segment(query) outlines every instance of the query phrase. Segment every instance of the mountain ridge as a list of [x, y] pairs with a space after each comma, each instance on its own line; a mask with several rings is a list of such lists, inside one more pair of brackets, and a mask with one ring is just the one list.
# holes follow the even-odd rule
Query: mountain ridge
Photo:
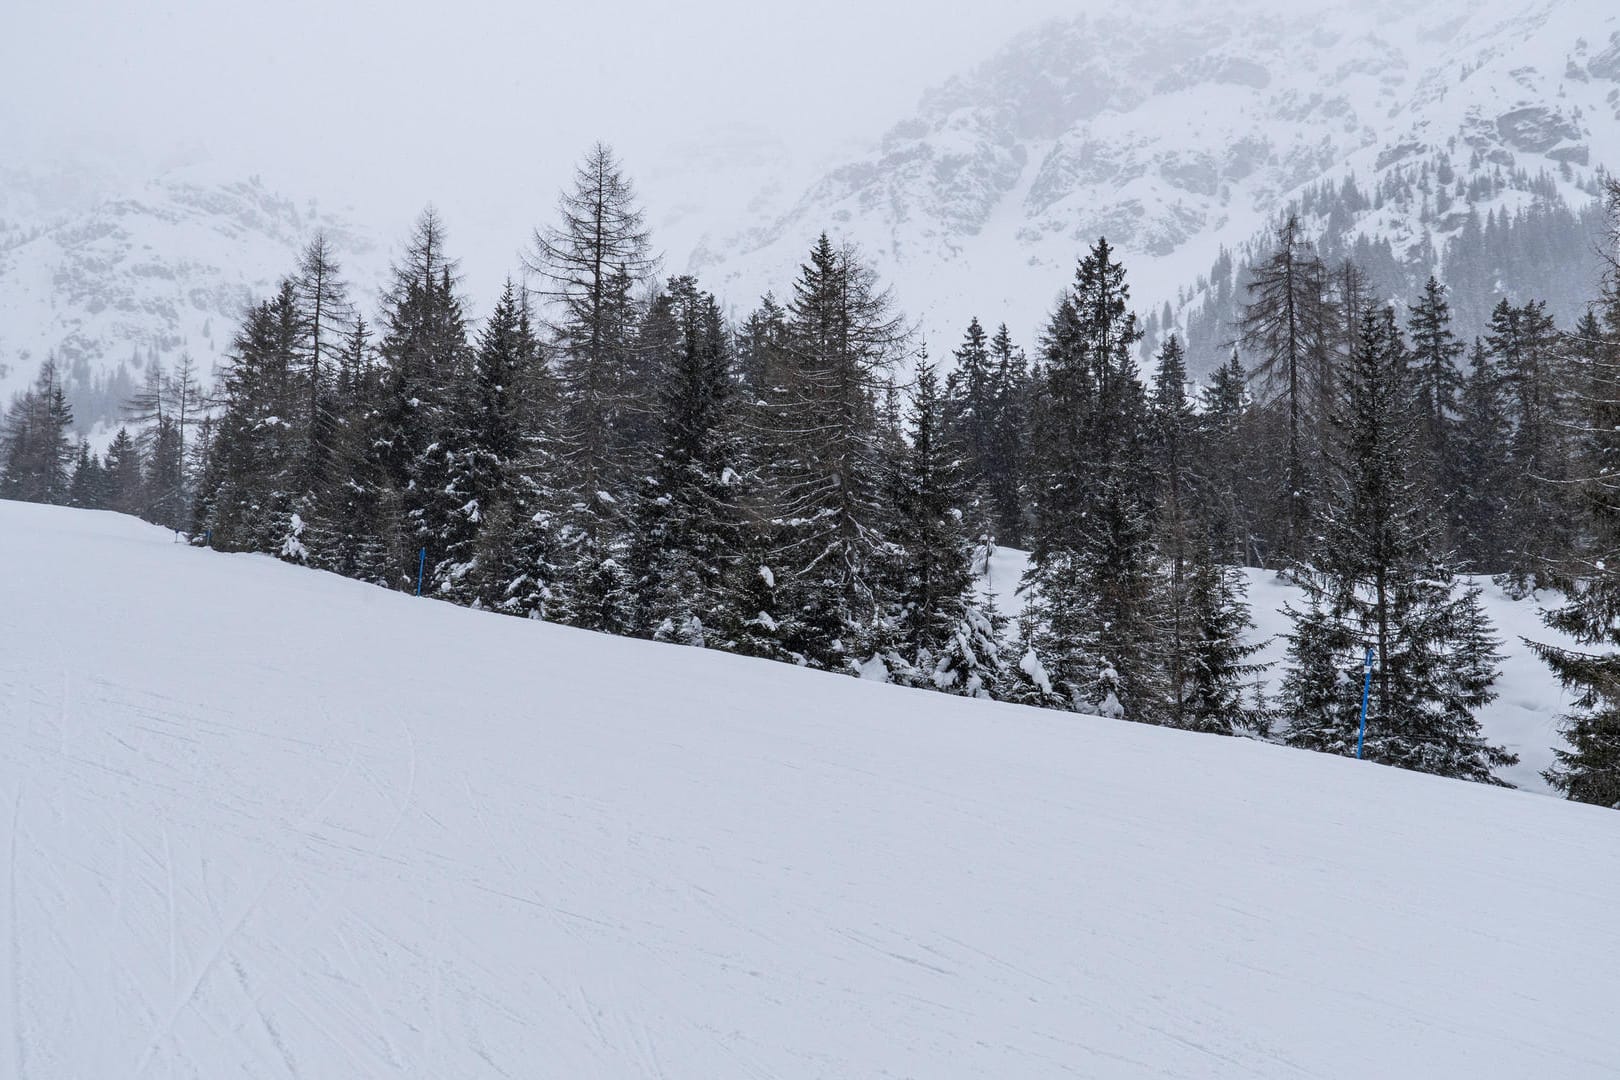
[[[649, 177], [649, 222], [673, 243], [665, 269], [693, 271], [738, 317], [790, 283], [815, 236], [825, 229], [860, 246], [937, 356], [952, 348], [969, 318], [1008, 323], [1016, 339], [1031, 345], [1077, 257], [1104, 234], [1125, 259], [1138, 309], [1161, 332], [1193, 333], [1195, 374], [1224, 347], [1241, 281], [1215, 282], [1224, 260], [1260, 248], [1282, 213], [1305, 206], [1319, 190], [1356, 184], [1368, 205], [1305, 216], [1308, 231], [1342, 253], [1366, 235], [1388, 243], [1386, 290], [1393, 299], [1445, 265], [1447, 245], [1466, 228], [1466, 215], [1517, 214], [1541, 203], [1584, 213], [1605, 164], [1620, 160], [1620, 16], [1589, 0], [1495, 0], [1484, 8], [1453, 0], [1414, 13], [1393, 2], [1316, 12], [1273, 3], [1225, 14], [1179, 0], [1164, 0], [1121, 13], [1050, 21], [1016, 35], [978, 66], [940, 81], [872, 147], [795, 184], [814, 155], [775, 132], [731, 127], [689, 137], [659, 160], [628, 165]], [[262, 182], [192, 166], [134, 186], [93, 171], [41, 167], [0, 171], [0, 397], [23, 387], [47, 354], [63, 362], [89, 412], [107, 413], [108, 386], [154, 356], [169, 364], [187, 350], [205, 371], [222, 356], [244, 304], [272, 289], [317, 227], [331, 234], [362, 308], [386, 278], [385, 252], [358, 218], [278, 193]], [[1572, 265], [1555, 283], [1555, 310], [1574, 311], [1588, 265]], [[1454, 175], [1445, 199], [1420, 176], [1423, 165]], [[1497, 282], [1509, 294], [1541, 286], [1547, 278], [1539, 263], [1524, 281]]]

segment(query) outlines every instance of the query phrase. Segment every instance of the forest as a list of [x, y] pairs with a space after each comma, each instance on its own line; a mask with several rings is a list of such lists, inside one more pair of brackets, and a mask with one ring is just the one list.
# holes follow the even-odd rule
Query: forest
[[[1584, 313], [1562, 325], [1541, 299], [1513, 304], [1478, 275], [1394, 297], [1379, 291], [1354, 256], [1324, 257], [1292, 217], [1240, 277], [1235, 322], [1196, 321], [1205, 341], [1147, 329], [1133, 310], [1127, 270], [1104, 238], [1085, 251], [1041, 335], [1027, 347], [972, 317], [946, 359], [931, 356], [855, 246], [811, 236], [798, 277], [735, 321], [693, 276], [662, 278], [633, 186], [611, 148], [590, 150], [485, 319], [472, 321], [445, 223], [430, 208], [418, 218], [372, 322], [351, 301], [336, 251], [317, 235], [278, 288], [247, 311], [207, 390], [190, 360], [148, 367], [105, 454], [74, 438], [63, 373], [49, 360], [0, 426], [0, 497], [134, 513], [214, 550], [261, 553], [383, 586], [508, 615], [758, 657], [921, 688], [1356, 754], [1364, 655], [1374, 653], [1364, 756], [1393, 766], [1488, 783], [1515, 757], [1484, 739], [1476, 713], [1498, 693], [1500, 646], [1472, 575], [1553, 598], [1547, 621], [1586, 648], [1536, 647], [1572, 696], [1552, 785], [1579, 802], [1620, 807], [1620, 277], [1612, 243]], [[1239, 566], [1270, 568], [1300, 586], [1278, 688], [1262, 696]], [[1030, 551], [1022, 612], [1003, 613], [978, 584], [996, 545]], [[1188, 379], [1192, 349], [1227, 357], [1201, 385]], [[1452, 312], [1490, 312], [1483, 334], [1464, 340]], [[1620, 183], [1607, 182], [1611, 242], [1620, 238]]]

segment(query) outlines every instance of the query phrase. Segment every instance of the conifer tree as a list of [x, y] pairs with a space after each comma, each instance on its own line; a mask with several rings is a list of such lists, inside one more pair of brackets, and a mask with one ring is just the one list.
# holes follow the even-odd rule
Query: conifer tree
[[388, 472], [389, 432], [383, 420], [390, 374], [375, 364], [366, 321], [357, 314], [349, 329], [339, 360], [334, 393], [334, 419], [330, 464], [332, 480], [322, 490], [316, 511], [317, 537], [310, 563], [343, 575], [387, 587], [401, 584], [401, 569], [409, 563], [400, 497]]
[[1249, 640], [1252, 624], [1239, 575], [1233, 568], [1217, 563], [1206, 549], [1195, 549], [1187, 567], [1182, 608], [1185, 659], [1171, 674], [1174, 724], [1187, 729], [1220, 734], [1250, 734], [1263, 737], [1269, 734], [1270, 716], [1262, 703], [1245, 698], [1245, 688], [1253, 685], [1266, 665], [1251, 660], [1263, 644]]
[[1163, 657], [1167, 687], [1164, 722], [1172, 726], [1186, 726], [1186, 691], [1191, 680], [1192, 650], [1197, 637], [1193, 620], [1189, 569], [1197, 551], [1204, 547], [1203, 538], [1197, 535], [1190, 511], [1197, 498], [1189, 453], [1195, 418], [1187, 386], [1185, 355], [1177, 334], [1171, 333], [1160, 348], [1153, 380], [1149, 419], [1149, 435], [1152, 473], [1158, 484], [1158, 546], [1164, 560], [1167, 579], [1164, 584], [1165, 614]]
[[107, 486], [105, 472], [98, 456], [92, 452], [87, 441], [81, 438], [78, 444], [75, 461], [69, 486], [68, 505], [88, 509], [105, 509], [107, 505]]
[[726, 592], [741, 554], [743, 521], [738, 499], [742, 475], [733, 411], [736, 391], [730, 341], [715, 299], [690, 276], [674, 277], [653, 303], [645, 323], [643, 348], [662, 375], [657, 410], [662, 419], [663, 442], [640, 504], [640, 518], [630, 561], [638, 602], [639, 630], [659, 639], [720, 648], [726, 643]]
[[188, 522], [187, 487], [185, 471], [185, 449], [180, 437], [178, 421], [171, 416], [160, 416], [145, 435], [148, 447], [145, 457], [146, 472], [143, 478], [143, 516], [153, 523], [178, 532]]
[[1273, 256], [1254, 269], [1241, 327], [1243, 344], [1257, 356], [1252, 372], [1262, 388], [1264, 404], [1281, 409], [1287, 421], [1279, 496], [1286, 509], [1283, 534], [1278, 541], [1283, 558], [1298, 558], [1309, 532], [1311, 490], [1313, 485], [1313, 426], [1320, 418], [1316, 405], [1326, 393], [1329, 335], [1333, 317], [1327, 296], [1326, 269], [1303, 236], [1297, 218], [1291, 215], [1279, 230]]
[[105, 508], [128, 514], [138, 514], [144, 501], [143, 480], [143, 465], [138, 445], [125, 427], [121, 427], [109, 445], [104, 465]]
[[1451, 444], [1464, 379], [1457, 363], [1466, 348], [1451, 331], [1452, 316], [1444, 289], [1433, 275], [1427, 280], [1422, 297], [1411, 308], [1408, 324], [1416, 389], [1416, 407], [1419, 417], [1419, 475], [1428, 497], [1439, 502], [1443, 492], [1453, 487], [1455, 479], [1449, 472], [1456, 459]]
[[1289, 744], [1330, 753], [1355, 753], [1358, 727], [1361, 648], [1374, 646], [1377, 663], [1369, 704], [1365, 757], [1412, 770], [1499, 784], [1492, 770], [1515, 763], [1517, 757], [1484, 741], [1476, 713], [1493, 698], [1499, 656], [1476, 587], [1460, 586], [1442, 557], [1433, 523], [1411, 473], [1417, 447], [1409, 355], [1390, 310], [1366, 313], [1351, 367], [1346, 371], [1342, 412], [1336, 420], [1339, 440], [1318, 549], [1300, 575], [1306, 607], [1291, 608], [1290, 667], [1282, 692]]
[[1257, 513], [1262, 502], [1261, 483], [1257, 477], [1255, 417], [1248, 388], [1248, 376], [1234, 348], [1229, 360], [1217, 369], [1201, 393], [1200, 408], [1194, 440], [1198, 497], [1197, 508], [1207, 543], [1222, 560], [1235, 565], [1262, 565]]
[[[295, 295], [291, 282], [284, 282], [275, 297], [252, 308], [236, 337], [219, 383], [224, 408], [214, 440], [211, 469], [200, 504], [206, 510], [195, 531], [213, 537], [213, 547], [229, 551], [278, 551], [291, 526], [295, 500], [293, 466], [297, 459], [296, 432], [289, 421], [295, 404], [292, 364], [299, 333]], [[113, 473], [113, 460], [109, 453], [108, 470]]]
[[918, 366], [910, 397], [908, 445], [904, 448], [896, 486], [897, 518], [892, 540], [900, 547], [898, 595], [899, 631], [906, 658], [922, 680], [940, 689], [976, 696], [992, 696], [1000, 677], [999, 628], [973, 596], [972, 548], [961, 505], [968, 488], [959, 450], [947, 425], [947, 400], [943, 397], [933, 367], [925, 361]]
[[1026, 582], [1035, 649], [1049, 682], [1076, 707], [1138, 720], [1162, 722], [1166, 687], [1161, 654], [1165, 607], [1163, 566], [1156, 543], [1145, 390], [1137, 373], [1133, 352], [1142, 335], [1129, 308], [1124, 269], [1104, 239], [1079, 264], [1074, 285], [1060, 301], [1043, 342], [1046, 364], [1036, 405], [1030, 448], [1030, 474], [1035, 513], [1034, 550]]
[[1448, 516], [1462, 566], [1475, 574], [1505, 571], [1508, 548], [1509, 496], [1513, 488], [1509, 440], [1511, 430], [1507, 416], [1501, 377], [1490, 352], [1476, 339], [1459, 399], [1459, 416], [1449, 470]]
[[612, 632], [628, 630], [634, 624], [633, 585], [624, 566], [634, 476], [651, 452], [656, 425], [650, 401], [654, 379], [638, 350], [638, 311], [632, 295], [634, 286], [648, 277], [655, 265], [635, 193], [612, 150], [599, 142], [576, 170], [572, 187], [559, 198], [557, 224], [536, 232], [527, 265], [544, 282], [538, 293], [547, 304], [562, 388], [562, 411], [557, 462], [569, 497], [558, 537], [562, 550], [560, 616], [575, 625]]
[[[509, 280], [482, 331], [467, 370], [454, 380], [445, 404], [440, 440], [445, 457], [445, 527], [440, 539], [443, 554], [435, 569], [433, 594], [466, 605], [485, 601], [492, 581], [482, 563], [504, 546], [485, 537], [486, 527], [504, 516], [515, 495], [513, 468], [522, 455], [526, 413], [524, 391], [533, 388], [533, 370], [543, 364], [543, 358], [515, 285]], [[498, 526], [510, 529], [511, 521]]]
[[894, 552], [887, 535], [893, 512], [885, 497], [885, 439], [880, 430], [879, 404], [886, 387], [885, 375], [905, 352], [910, 334], [891, 310], [891, 301], [852, 249], [835, 247], [823, 233], [800, 272], [788, 312], [778, 385], [765, 403], [769, 466], [771, 552], [766, 563], [775, 575], [783, 646], [815, 666], [842, 670], [866, 659], [891, 605], [887, 587]]
[[54, 359], [47, 359], [42, 365], [33, 387], [15, 399], [0, 426], [0, 497], [53, 504], [65, 504], [68, 500], [73, 450], [70, 436], [73, 414], [67, 402], [60, 372]]
[[[419, 216], [403, 259], [393, 268], [393, 281], [384, 298], [383, 333], [377, 348], [384, 365], [379, 421], [383, 460], [390, 485], [399, 495], [405, 530], [401, 545], [411, 555], [426, 547], [425, 579], [439, 585], [452, 529], [466, 522], [467, 503], [451, 483], [452, 454], [457, 450], [453, 408], [469, 359], [463, 307], [456, 285], [457, 264], [445, 253], [445, 226], [431, 207]], [[415, 580], [416, 558], [397, 569], [401, 586]]]
[[[1614, 615], [1620, 608], [1620, 264], [1612, 263], [1600, 306], [1601, 314], [1582, 321], [1573, 352], [1582, 393], [1576, 460], [1581, 544], [1571, 556], [1559, 563], [1550, 583], [1565, 593], [1565, 603], [1543, 616], [1549, 626], [1573, 637], [1582, 649], [1531, 643], [1574, 699], [1562, 731], [1566, 745], [1556, 750], [1556, 763], [1543, 775], [1571, 800], [1620, 809], [1620, 622]], [[1620, 241], [1620, 185], [1610, 183], [1611, 240]]]
[[761, 403], [780, 382], [782, 359], [786, 356], [787, 315], [771, 293], [767, 293], [760, 303], [736, 331], [734, 348], [739, 386], [747, 404]]
[[1521, 589], [1531, 583], [1544, 584], [1549, 562], [1569, 545], [1569, 500], [1565, 499], [1568, 451], [1561, 418], [1567, 407], [1567, 389], [1560, 338], [1543, 302], [1533, 300], [1516, 308], [1503, 299], [1493, 311], [1486, 341], [1506, 386], [1512, 432], [1508, 446], [1514, 483], [1509, 495], [1510, 520], [1507, 527], [1513, 543], [1508, 574], [1510, 582]]
[[1001, 424], [999, 413], [998, 372], [990, 351], [989, 340], [977, 318], [972, 318], [961, 343], [953, 354], [955, 365], [945, 380], [942, 417], [945, 431], [940, 434], [954, 444], [962, 455], [960, 482], [965, 486], [961, 494], [963, 505], [976, 528], [988, 525], [988, 485], [995, 470], [996, 434]]
[[994, 421], [988, 433], [988, 448], [983, 482], [993, 534], [1001, 544], [1021, 548], [1026, 536], [1025, 477], [1030, 384], [1026, 358], [1022, 350], [1014, 345], [1004, 322], [990, 341], [990, 358], [994, 373]]
[[342, 530], [342, 523], [326, 521], [324, 512], [330, 505], [328, 489], [338, 478], [333, 469], [346, 402], [340, 396], [347, 388], [340, 385], [355, 318], [334, 252], [326, 233], [318, 231], [302, 251], [293, 279], [300, 335], [292, 361], [296, 377], [302, 382], [296, 422], [301, 442], [296, 480], [296, 511], [306, 523], [305, 546], [313, 550], [317, 564], [325, 562], [325, 548], [338, 541], [332, 530]]

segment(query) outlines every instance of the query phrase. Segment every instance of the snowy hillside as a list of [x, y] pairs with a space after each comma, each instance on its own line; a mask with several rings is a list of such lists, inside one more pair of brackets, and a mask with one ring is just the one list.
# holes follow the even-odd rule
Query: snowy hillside
[[[693, 258], [693, 267], [738, 304], [749, 304], [760, 289], [787, 281], [816, 232], [825, 227], [860, 243], [931, 337], [936, 354], [955, 344], [971, 313], [1029, 340], [1087, 245], [1104, 233], [1124, 255], [1144, 314], [1175, 298], [1209, 268], [1221, 250], [1247, 242], [1308, 187], [1355, 177], [1370, 192], [1383, 176], [1419, 161], [1445, 158], [1464, 182], [1499, 168], [1548, 171], [1563, 196], [1580, 205], [1597, 167], [1620, 158], [1620, 12], [1603, 0], [1447, 0], [1432, 4], [1224, 5], [1159, 0], [1043, 25], [1019, 36], [979, 68], [937, 86], [871, 153], [827, 172], [785, 216], [714, 234]], [[1351, 225], [1392, 241], [1403, 256], [1434, 230], [1459, 229], [1462, 221], [1440, 222], [1432, 201], [1400, 208], [1371, 206]]]
[[0, 401], [32, 381], [40, 362], [53, 353], [75, 381], [85, 387], [112, 374], [120, 362], [143, 363], [152, 355], [171, 366], [182, 352], [189, 352], [205, 374], [228, 346], [248, 301], [263, 297], [296, 265], [297, 253], [317, 228], [326, 230], [364, 295], [377, 286], [385, 260], [369, 237], [311, 205], [300, 205], [253, 180], [223, 181], [180, 170], [127, 193], [107, 194], [106, 181], [89, 181], [83, 193], [58, 188], [58, 176], [37, 177], [19, 170], [0, 176], [3, 199], [0, 226]]
[[[1554, 749], [1565, 745], [1560, 732], [1562, 714], [1568, 707], [1570, 699], [1551, 672], [1526, 643], [1526, 639], [1578, 648], [1578, 643], [1546, 628], [1541, 619], [1541, 605], [1557, 603], [1553, 594], [1514, 600], [1487, 576], [1471, 579], [1482, 588], [1482, 602], [1495, 630], [1503, 658], [1496, 699], [1478, 714], [1486, 739], [1519, 756], [1519, 764], [1500, 771], [1500, 777], [1524, 791], [1554, 795], [1541, 773], [1554, 763]], [[1254, 624], [1249, 640], [1263, 647], [1254, 660], [1272, 665], [1261, 677], [1262, 691], [1273, 700], [1286, 666], [1287, 636], [1292, 626], [1284, 606], [1301, 604], [1301, 591], [1268, 569], [1241, 569]], [[1028, 553], [1009, 548], [996, 549], [981, 586], [994, 594], [998, 611], [1015, 619], [1025, 606], [1019, 587], [1029, 562]]]
[[1620, 846], [1612, 812], [1256, 744], [889, 688], [740, 658], [594, 635], [452, 608], [275, 562], [192, 549], [126, 517], [0, 502], [0, 564], [9, 569], [0, 617], [0, 791], [7, 882], [0, 920], [0, 1073], [20, 1078], [306, 1076], [1605, 1077], [1620, 1059], [1620, 931], [1612, 915]]

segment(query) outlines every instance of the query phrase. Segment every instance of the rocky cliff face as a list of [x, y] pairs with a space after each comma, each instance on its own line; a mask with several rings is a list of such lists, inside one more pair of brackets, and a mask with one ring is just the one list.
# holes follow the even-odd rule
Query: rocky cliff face
[[294, 266], [298, 251], [316, 229], [325, 229], [369, 284], [378, 252], [369, 239], [334, 217], [270, 191], [255, 180], [221, 182], [185, 173], [172, 174], [124, 196], [97, 197], [89, 191], [68, 198], [50, 177], [27, 177], [14, 173], [7, 180], [6, 225], [0, 225], [0, 393], [15, 390], [32, 378], [40, 361], [52, 354], [83, 383], [105, 376], [119, 364], [143, 364], [153, 357], [168, 363], [188, 351], [205, 372], [228, 345], [243, 309], [253, 298], [265, 295]]
[[1395, 230], [1398, 244], [1443, 248], [1444, 228], [1462, 228], [1469, 180], [1500, 170], [1547, 174], [1571, 204], [1587, 199], [1596, 169], [1620, 152], [1620, 13], [1599, 0], [1444, 0], [1418, 11], [1398, 3], [1361, 4], [1324, 14], [1289, 5], [1140, 4], [1123, 13], [1054, 22], [1022, 34], [982, 65], [928, 92], [914, 115], [896, 124], [872, 153], [833, 169], [809, 187], [788, 212], [739, 231], [714, 230], [695, 254], [691, 266], [739, 305], [788, 282], [805, 248], [822, 228], [858, 241], [930, 334], [948, 345], [971, 313], [1030, 334], [1087, 243], [1104, 234], [1125, 254], [1144, 308], [1179, 299], [1220, 253], [1249, 240], [1307, 190], [1353, 177], [1366, 191], [1419, 162], [1447, 163], [1453, 218], [1448, 224], [1416, 202], [1396, 214], [1371, 206], [1355, 226]]

